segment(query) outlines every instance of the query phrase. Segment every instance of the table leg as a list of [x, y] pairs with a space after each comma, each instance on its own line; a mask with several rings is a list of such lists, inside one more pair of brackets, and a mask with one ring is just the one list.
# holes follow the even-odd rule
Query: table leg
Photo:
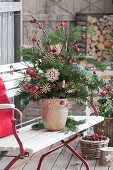
[[4, 170], [9, 170], [12, 165], [18, 160], [21, 159], [21, 156], [19, 155], [17, 156], [13, 159], [11, 161], [6, 167]]
[[89, 166], [85, 160], [71, 147], [66, 141], [62, 140], [61, 141], [72, 153], [73, 151], [73, 154], [79, 158], [83, 163], [86, 167], [86, 170], [89, 170]]
[[49, 154], [60, 148], [64, 146], [64, 144], [60, 144], [62, 145], [59, 145], [56, 147], [43, 154], [40, 159], [38, 165], [37, 170], [40, 170], [43, 159]]

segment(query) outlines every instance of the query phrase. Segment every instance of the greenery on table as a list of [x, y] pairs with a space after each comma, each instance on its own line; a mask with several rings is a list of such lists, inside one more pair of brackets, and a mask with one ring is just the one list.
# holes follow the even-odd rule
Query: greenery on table
[[[68, 117], [67, 119], [65, 128], [59, 132], [62, 132], [66, 134], [69, 132], [77, 132], [78, 127], [77, 126], [85, 123], [87, 121], [85, 120], [81, 120], [77, 121], [73, 119], [75, 118], [71, 117]], [[39, 130], [44, 129], [44, 126], [42, 120], [38, 120], [35, 124], [32, 125], [32, 129], [35, 130]]]

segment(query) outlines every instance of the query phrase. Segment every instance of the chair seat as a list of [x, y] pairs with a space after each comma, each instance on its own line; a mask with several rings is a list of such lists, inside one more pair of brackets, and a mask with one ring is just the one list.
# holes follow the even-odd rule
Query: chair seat
[[[41, 130], [35, 131], [31, 129], [32, 124], [27, 126], [22, 128], [18, 130], [19, 132], [18, 134], [22, 142], [24, 148], [26, 152], [33, 153], [34, 153], [49, 146], [58, 142], [62, 140], [75, 134], [77, 133], [75, 132], [69, 132], [68, 134], [60, 133], [59, 132], [59, 131], [54, 132], [50, 132], [45, 130]], [[78, 132], [82, 131], [104, 120], [104, 118], [100, 116], [96, 117], [97, 116], [70, 116], [72, 117], [76, 120], [81, 120], [85, 119], [87, 120], [86, 123], [83, 124], [78, 126]], [[7, 150], [8, 151], [19, 150], [19, 147], [17, 142], [14, 136], [15, 135], [11, 135], [7, 137], [5, 137], [0, 139], [0, 150], [3, 151]]]

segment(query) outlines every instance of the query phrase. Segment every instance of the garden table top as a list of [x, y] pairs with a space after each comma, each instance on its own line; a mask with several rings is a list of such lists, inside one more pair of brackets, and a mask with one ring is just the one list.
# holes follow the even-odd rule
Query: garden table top
[[[60, 133], [59, 131], [51, 132], [44, 129], [45, 130], [38, 130], [36, 131], [32, 130], [31, 125], [26, 125], [28, 126], [23, 127], [18, 130], [19, 131], [18, 135], [20, 138], [22, 142], [24, 148], [26, 152], [33, 153], [45, 148], [60, 141], [72, 136], [77, 134], [77, 132], [70, 132], [66, 134], [64, 133]], [[104, 119], [103, 117], [99, 116], [70, 116], [72, 117], [76, 120], [82, 120], [86, 119], [86, 123], [82, 124], [78, 126], [78, 130], [76, 131], [80, 132], [92, 126], [93, 126], [98, 123], [103, 121]], [[15, 135], [11, 135], [7, 137], [5, 137], [0, 139], [0, 150], [5, 151], [5, 150], [10, 151], [19, 150], [19, 146], [14, 136]]]

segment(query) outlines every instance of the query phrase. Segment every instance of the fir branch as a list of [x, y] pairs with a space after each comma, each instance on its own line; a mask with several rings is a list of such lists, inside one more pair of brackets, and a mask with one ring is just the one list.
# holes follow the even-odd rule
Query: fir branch
[[32, 129], [35, 130], [39, 130], [44, 129], [44, 126], [42, 120], [38, 120], [35, 124], [32, 125]]
[[[85, 123], [87, 121], [85, 120], [81, 120], [77, 121], [73, 119], [75, 118], [71, 117], [68, 117], [67, 119], [65, 128], [59, 132], [62, 132], [66, 134], [70, 132], [77, 132], [78, 127], [76, 126], [78, 126]], [[39, 130], [44, 129], [44, 126], [42, 120], [38, 120], [35, 124], [32, 125], [32, 129], [35, 130]]]

